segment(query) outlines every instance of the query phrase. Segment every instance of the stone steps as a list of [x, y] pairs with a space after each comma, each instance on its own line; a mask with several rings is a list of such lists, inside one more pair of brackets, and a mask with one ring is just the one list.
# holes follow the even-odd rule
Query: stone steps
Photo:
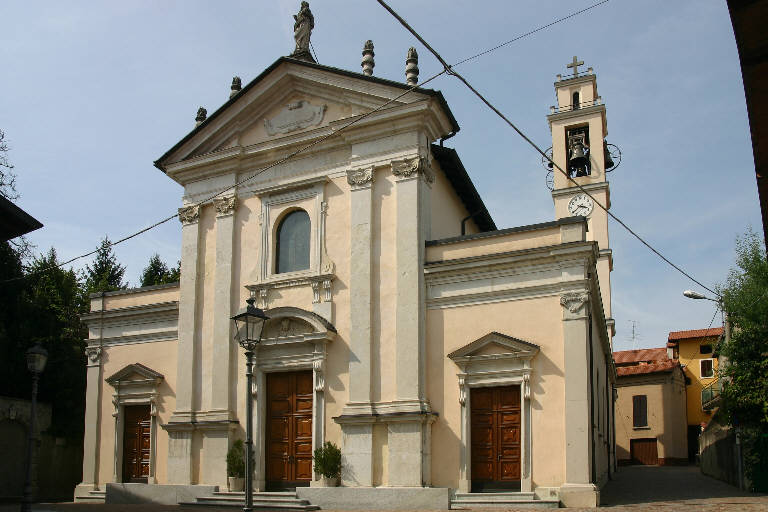
[[559, 500], [545, 500], [537, 499], [533, 492], [489, 492], [487, 493], [456, 493], [451, 500], [450, 507], [452, 509], [493, 508], [508, 508], [512, 507], [527, 508], [559, 508]]
[[106, 494], [106, 490], [91, 490], [87, 495], [75, 497], [74, 501], [80, 503], [99, 503], [103, 504], [105, 502]]
[[[298, 498], [295, 492], [253, 492], [253, 508], [260, 508], [279, 509], [286, 510], [309, 511], [318, 510], [319, 507], [311, 505], [309, 501]], [[180, 505], [213, 506], [229, 506], [241, 508], [245, 505], [245, 496], [244, 492], [238, 492], [222, 491], [220, 492], [214, 492], [211, 496], [199, 497], [193, 502], [188, 502], [180, 503]]]

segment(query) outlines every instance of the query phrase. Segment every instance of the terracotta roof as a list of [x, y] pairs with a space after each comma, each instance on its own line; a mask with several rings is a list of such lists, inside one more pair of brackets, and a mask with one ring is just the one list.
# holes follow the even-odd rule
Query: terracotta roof
[[624, 376], [646, 374], [671, 372], [674, 368], [679, 366], [679, 360], [667, 360], [667, 361], [649, 364], [644, 364], [625, 366], [616, 368], [617, 376], [621, 377]]
[[721, 336], [723, 333], [723, 327], [714, 327], [707, 329], [701, 329], [681, 331], [674, 331], [669, 333], [668, 339], [669, 341], [707, 337], [712, 337]]
[[618, 364], [635, 363], [645, 361], [668, 361], [666, 350], [666, 348], [652, 348], [650, 349], [644, 349], [621, 351], [613, 352], [614, 362]]

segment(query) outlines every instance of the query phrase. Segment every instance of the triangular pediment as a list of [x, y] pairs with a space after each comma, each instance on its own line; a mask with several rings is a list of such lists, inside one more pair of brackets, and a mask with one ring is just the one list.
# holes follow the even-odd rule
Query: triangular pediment
[[288, 58], [281, 58], [226, 102], [155, 163], [161, 170], [167, 170], [167, 166], [205, 155], [232, 151], [241, 148], [269, 148], [272, 142], [282, 144], [301, 137], [304, 133], [320, 130], [341, 120], [369, 112], [390, 100], [394, 100], [387, 108], [394, 109], [436, 97], [442, 109], [446, 133], [458, 127], [439, 92], [426, 89], [417, 89], [396, 100], [409, 87], [405, 84]]
[[119, 383], [124, 383], [141, 381], [142, 382], [149, 380], [158, 381], [164, 379], [163, 375], [139, 363], [133, 363], [124, 367], [105, 380], [113, 386]]
[[530, 359], [537, 354], [539, 350], [539, 346], [514, 337], [509, 336], [496, 332], [491, 332], [457, 350], [450, 353], [448, 357], [455, 361], [464, 360], [474, 358], [490, 358], [513, 357], [526, 359]]

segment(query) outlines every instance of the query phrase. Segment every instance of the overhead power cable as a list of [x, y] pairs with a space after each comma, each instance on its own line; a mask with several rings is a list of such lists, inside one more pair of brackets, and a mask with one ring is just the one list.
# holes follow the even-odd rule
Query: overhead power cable
[[[563, 21], [585, 12], [609, 1], [603, 0], [591, 6], [575, 12], [532, 30], [505, 42], [459, 61], [454, 67], [494, 51]], [[321, 142], [339, 132], [401, 98], [418, 87], [430, 82], [449, 70], [443, 70], [382, 105], [329, 135], [315, 142]], [[49, 270], [62, 267], [80, 259], [85, 258], [97, 253], [99, 249], [75, 257], [61, 263], [21, 277], [0, 281], [0, 284], [21, 280], [34, 275], [38, 275]], [[132, 234], [113, 242], [108, 246], [112, 247], [138, 236], [178, 217], [178, 212]], [[240, 183], [242, 183], [271, 168], [284, 162], [293, 156], [302, 152], [316, 144], [311, 144], [275, 163], [258, 171], [252, 176]], [[240, 182], [222, 191], [191, 206], [198, 206], [238, 186]], [[311, 48], [314, 54], [315, 60], [319, 62], [316, 52], [310, 41]], [[395, 15], [394, 11], [387, 9]], [[426, 45], [425, 41], [419, 40]], [[446, 64], [443, 63], [445, 69]]]
[[[336, 130], [331, 129], [330, 133], [290, 153], [284, 157], [256, 171], [252, 174], [230, 186], [195, 203], [187, 205], [185, 207], [198, 207], [240, 186], [266, 171], [280, 165], [302, 153], [338, 134], [402, 98], [416, 89], [422, 87], [448, 71], [443, 69], [421, 83], [410, 87], [402, 93], [364, 114], [354, 118]], [[0, 281], [0, 285], [17, 281], [55, 269], [62, 267], [80, 259], [96, 254], [100, 249], [96, 249], [69, 259], [56, 265], [47, 267], [38, 271], [18, 277]], [[151, 230], [179, 216], [178, 212], [136, 232], [110, 243], [108, 247], [113, 247]]]
[[671, 261], [638, 234], [619, 218], [609, 211], [607, 207], [600, 202], [556, 163], [537, 145], [498, 109], [468, 82], [464, 77], [454, 70], [452, 65], [449, 65], [437, 51], [383, 0], [375, 0], [383, 7], [420, 42], [428, 49], [443, 66], [445, 71], [458, 79], [471, 91], [489, 108], [515, 131], [522, 138], [530, 145], [581, 191], [588, 196], [615, 221], [661, 259], [683, 275], [703, 288], [713, 293], [717, 293], [702, 283], [680, 267]]

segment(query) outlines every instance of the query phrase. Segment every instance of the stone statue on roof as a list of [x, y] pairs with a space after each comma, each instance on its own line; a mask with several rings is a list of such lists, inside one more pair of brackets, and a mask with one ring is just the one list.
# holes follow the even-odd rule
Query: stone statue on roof
[[307, 1], [302, 1], [298, 14], [293, 16], [295, 21], [294, 26], [294, 36], [296, 45], [291, 57], [315, 62], [310, 52], [310, 42], [311, 32], [314, 27], [314, 18]]

